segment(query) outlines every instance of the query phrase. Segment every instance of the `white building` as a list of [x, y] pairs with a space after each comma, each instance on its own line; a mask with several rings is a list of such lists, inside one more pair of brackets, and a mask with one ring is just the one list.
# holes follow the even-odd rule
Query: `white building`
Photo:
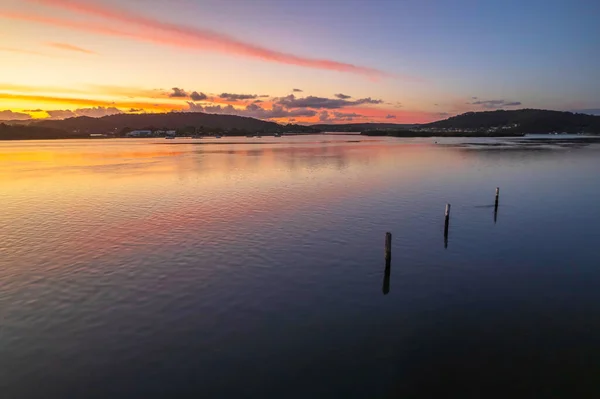
[[126, 137], [150, 137], [153, 135], [151, 130], [135, 130], [126, 134]]
[[158, 130], [153, 133], [157, 136], [174, 136], [176, 135], [176, 131], [174, 130]]

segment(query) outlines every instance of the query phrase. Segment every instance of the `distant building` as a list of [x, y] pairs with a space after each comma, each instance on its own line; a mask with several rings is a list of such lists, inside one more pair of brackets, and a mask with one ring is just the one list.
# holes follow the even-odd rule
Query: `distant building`
[[174, 130], [158, 130], [154, 132], [155, 137], [156, 136], [174, 136], [176, 135], [176, 131]]
[[126, 134], [126, 137], [151, 137], [153, 134], [151, 130], [135, 130]]

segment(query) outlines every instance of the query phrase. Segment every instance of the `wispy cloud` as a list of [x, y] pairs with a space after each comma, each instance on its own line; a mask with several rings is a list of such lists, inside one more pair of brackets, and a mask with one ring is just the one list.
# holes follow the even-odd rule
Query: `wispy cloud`
[[0, 51], [16, 53], [23, 54], [41, 56], [48, 56], [48, 54], [45, 54], [40, 52], [23, 49], [18, 48], [6, 47], [0, 46]]
[[[163, 89], [150, 89], [144, 88], [101, 84], [88, 84], [80, 87], [82, 93], [95, 93], [112, 96], [118, 96], [132, 98], [161, 98], [168, 97], [168, 93]], [[69, 91], [73, 91], [72, 87]], [[0, 84], [0, 89], [3, 87]]]
[[390, 114], [389, 114], [384, 118], [389, 119], [395, 119], [396, 117], [396, 115]]
[[352, 98], [350, 97], [352, 96], [343, 94], [341, 93], [337, 93], [339, 94], [335, 94], [335, 97], [339, 99], [347, 99]]
[[319, 121], [324, 122], [330, 121], [330, 117], [329, 112], [324, 110], [319, 113]]
[[235, 101], [236, 100], [243, 100], [254, 99], [260, 96], [253, 94], [239, 94], [227, 93], [223, 93], [218, 96], [223, 99]]
[[27, 113], [15, 112], [11, 110], [1, 110], [0, 113], [0, 121], [17, 120], [28, 120], [32, 118], [30, 114]]
[[[225, 34], [206, 29], [189, 27], [162, 21], [156, 19], [135, 14], [123, 9], [85, 2], [80, 0], [28, 0], [28, 1], [61, 8], [71, 11], [95, 16], [123, 24], [125, 28], [134, 25], [139, 28], [133, 31], [119, 30], [97, 25], [82, 24], [64, 20], [47, 18], [37, 16], [10, 14], [5, 16], [37, 21], [72, 28], [106, 34], [123, 36], [140, 40], [181, 47], [186, 47], [260, 59], [272, 62], [325, 70], [351, 73], [363, 75], [373, 78], [392, 77], [392, 75], [378, 69], [327, 59], [313, 58], [284, 52], [241, 40]], [[145, 28], [141, 32], [139, 27]]]
[[99, 54], [95, 52], [81, 47], [66, 43], [52, 42], [48, 42], [50, 43], [46, 43], [47, 46], [59, 49], [64, 50], [82, 53], [91, 55], [95, 55]]
[[288, 96], [276, 99], [277, 103], [287, 108], [303, 107], [310, 108], [316, 108], [333, 109], [366, 104], [380, 104], [384, 101], [370, 98], [357, 99], [353, 101], [337, 98], [338, 99], [333, 99], [322, 97], [309, 96], [302, 98], [297, 98], [292, 94]]
[[[479, 100], [471, 103], [471, 104], [475, 105], [479, 105], [483, 107], [483, 108], [492, 109], [504, 107], [509, 107], [522, 105], [522, 103], [517, 101], [512, 101], [512, 102], [504, 100]], [[474, 100], [478, 97], [473, 97]]]
[[72, 110], [51, 110], [45, 111], [51, 119], [63, 119], [67, 118], [83, 116], [92, 117], [100, 117], [118, 114], [124, 113], [117, 108], [113, 107], [93, 107], [91, 108], [80, 108]]
[[318, 118], [320, 122], [338, 123], [339, 122], [349, 122], [353, 121], [357, 118], [362, 119], [366, 118], [366, 116], [355, 112], [348, 112], [328, 111], [324, 110], [318, 114]]
[[176, 104], [158, 103], [153, 99], [148, 99], [148, 102], [138, 101], [110, 101], [85, 98], [64, 97], [30, 94], [0, 93], [0, 100], [22, 101], [30, 103], [61, 104], [68, 106], [81, 107], [114, 107], [126, 109], [127, 108], [139, 108], [150, 109], [159, 111], [180, 110], [184, 108], [184, 104]]
[[224, 114], [251, 117], [262, 119], [278, 119], [294, 117], [313, 117], [318, 113], [314, 110], [301, 108], [290, 110], [285, 110], [282, 106], [274, 104], [271, 109], [266, 109], [255, 103], [250, 104], [244, 108], [236, 108], [231, 105], [222, 106], [220, 105], [205, 106], [197, 104], [193, 102], [187, 102], [188, 106], [188, 111], [193, 112], [202, 112], [218, 114]]
[[294, 88], [291, 90], [294, 92], [303, 92], [303, 91], [302, 89]]
[[169, 97], [176, 98], [183, 98], [188, 97], [188, 95], [186, 91], [182, 89], [177, 87], [173, 87], [172, 90], [172, 91], [169, 95]]
[[352, 121], [356, 118], [362, 118], [365, 116], [354, 112], [349, 113], [339, 112], [334, 111], [333, 114], [335, 118], [335, 120], [342, 121]]
[[200, 101], [205, 100], [209, 97], [204, 93], [195, 91], [190, 94], [190, 98], [194, 101]]

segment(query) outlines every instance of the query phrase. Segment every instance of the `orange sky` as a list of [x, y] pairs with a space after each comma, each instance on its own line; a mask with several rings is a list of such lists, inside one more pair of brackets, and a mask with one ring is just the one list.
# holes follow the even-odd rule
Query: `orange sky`
[[[384, 12], [370, 2], [357, 0], [357, 10], [340, 10], [325, 2], [320, 10], [311, 11], [292, 0], [275, 9], [243, 0], [216, 1], [178, 2], [176, 7], [168, 0], [3, 0], [0, 16], [0, 120], [24, 120], [32, 118], [62, 118], [68, 116], [99, 116], [127, 112], [195, 111], [241, 115], [282, 122], [315, 123], [379, 122], [424, 123], [469, 111], [524, 108], [577, 109], [597, 107], [597, 89], [578, 78], [588, 69], [570, 75], [569, 81], [555, 78], [545, 66], [549, 58], [516, 60], [514, 54], [532, 57], [531, 52], [517, 52], [520, 41], [507, 38], [513, 33], [503, 30], [509, 55], [490, 61], [477, 50], [480, 46], [478, 35], [466, 36], [453, 26], [445, 26], [446, 16], [427, 9], [427, 18], [414, 25], [423, 11], [415, 5], [389, 5], [394, 11]], [[462, 27], [478, 23], [476, 19], [464, 19]], [[426, 24], [435, 17], [438, 25]], [[478, 25], [473, 31], [484, 33]], [[284, 99], [294, 94], [293, 101]]]
[[[205, 112], [214, 113], [236, 113], [249, 116], [261, 117], [263, 110], [268, 114], [270, 110], [281, 108], [279, 97], [251, 95], [255, 98], [241, 99], [225, 96], [221, 93], [197, 93], [207, 98], [195, 102], [192, 98], [192, 93], [184, 89], [154, 89], [95, 84], [91, 85], [83, 85], [76, 88], [64, 88], [48, 86], [32, 86], [8, 83], [0, 83], [0, 109], [6, 108], [17, 114], [27, 114], [22, 118], [47, 118], [54, 117], [54, 110], [69, 110], [82, 115], [100, 116], [122, 112], [130, 113], [184, 111], [193, 111], [195, 107], [208, 108]], [[307, 112], [299, 116], [289, 115], [267, 117], [261, 119], [270, 119], [283, 123], [291, 122], [302, 123], [336, 122], [343, 121], [385, 121], [390, 122], [403, 121], [426, 122], [432, 119], [431, 112], [413, 111], [397, 108], [378, 100], [379, 104], [354, 105], [353, 102], [362, 100], [327, 98], [332, 101], [346, 101], [340, 106], [333, 104], [332, 108], [300, 107]], [[209, 108], [232, 106], [235, 111], [230, 111]], [[283, 114], [294, 112], [294, 106], [282, 110]], [[251, 113], [252, 106], [261, 108], [259, 113]], [[308, 96], [294, 95], [297, 99], [302, 100]], [[329, 120], [323, 120], [323, 112], [327, 113]]]
[[[8, 55], [8, 62], [0, 63], [0, 120], [24, 120], [32, 118], [60, 118], [84, 115], [98, 117], [118, 113], [193, 111], [242, 115], [284, 123], [401, 122], [407, 123], [426, 122], [439, 119], [447, 114], [430, 104], [423, 108], [418, 92], [426, 83], [419, 75], [370, 66], [367, 62], [347, 62], [316, 53], [292, 51], [289, 43], [282, 46], [251, 40], [244, 35], [221, 32], [198, 24], [180, 23], [177, 15], [165, 19], [152, 12], [169, 4], [164, 0], [150, 0], [154, 7], [140, 8], [129, 2], [82, 0], [9, 0], [0, 15], [4, 30], [0, 38], [0, 54]], [[291, 94], [305, 105], [282, 104], [282, 99]], [[400, 85], [404, 94], [399, 95], [389, 89]]]

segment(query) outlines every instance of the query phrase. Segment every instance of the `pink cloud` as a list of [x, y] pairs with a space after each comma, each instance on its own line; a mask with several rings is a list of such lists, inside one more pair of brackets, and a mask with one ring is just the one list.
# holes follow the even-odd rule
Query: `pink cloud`
[[[442, 119], [448, 116], [443, 117], [437, 112], [432, 112], [416, 110], [401, 110], [395, 109], [393, 110], [381, 108], [365, 107], [350, 107], [343, 110], [346, 112], [350, 112], [362, 115], [370, 121], [392, 123], [427, 123]], [[390, 118], [386, 118], [393, 113], [395, 117], [390, 122]]]
[[[128, 26], [135, 25], [142, 27], [147, 31], [137, 33], [133, 33], [104, 28], [100, 29], [99, 25], [91, 26], [84, 24], [71, 23], [70, 21], [45, 19], [46, 23], [54, 23], [58, 25], [81, 29], [90, 30], [100, 33], [115, 34], [152, 42], [183, 47], [206, 50], [261, 59], [272, 62], [295, 65], [304, 67], [365, 75], [371, 78], [391, 77], [392, 75], [378, 69], [330, 60], [313, 58], [281, 52], [255, 44], [242, 41], [231, 36], [205, 29], [182, 26], [131, 13], [126, 10], [93, 4], [79, 0], [29, 0], [29, 1], [62, 8], [67, 10], [91, 15], [111, 20]], [[159, 37], [156, 33], [157, 30], [163, 34]]]
[[[42, 16], [29, 13], [22, 13], [1, 11], [0, 14], [0, 18], [20, 20], [31, 22], [43, 23], [44, 24], [94, 33], [121, 37], [136, 38], [140, 39], [142, 38], [138, 35], [121, 30], [110, 28], [102, 24], [96, 24], [88, 22], [84, 23], [63, 19]], [[149, 38], [147, 41], [154, 41]]]
[[80, 47], [66, 43], [49, 42], [51, 43], [47, 43], [47, 46], [53, 47], [58, 49], [71, 51], [83, 53], [96, 55], [97, 53], [93, 51]]

